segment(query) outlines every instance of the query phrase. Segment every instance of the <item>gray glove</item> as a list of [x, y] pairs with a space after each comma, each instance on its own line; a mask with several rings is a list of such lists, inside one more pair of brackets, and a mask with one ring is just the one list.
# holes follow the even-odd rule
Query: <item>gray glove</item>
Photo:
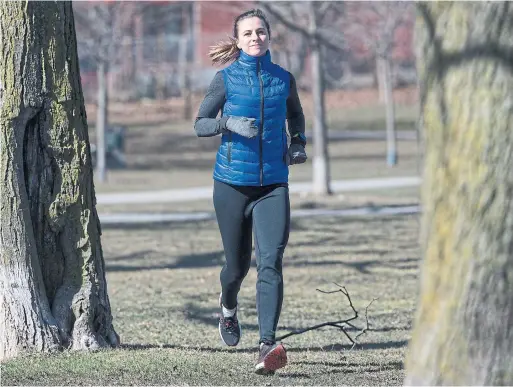
[[287, 165], [301, 164], [307, 161], [307, 156], [305, 150], [303, 146], [299, 144], [291, 144], [287, 152], [286, 157], [286, 161]]
[[226, 123], [226, 127], [228, 130], [247, 138], [252, 138], [257, 136], [259, 132], [258, 128], [255, 124], [255, 118], [239, 117], [229, 117]]

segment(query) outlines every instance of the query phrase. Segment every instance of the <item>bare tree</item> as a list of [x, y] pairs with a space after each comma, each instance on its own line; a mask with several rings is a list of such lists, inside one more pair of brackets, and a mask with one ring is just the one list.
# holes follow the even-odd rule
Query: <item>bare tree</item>
[[324, 98], [325, 94], [325, 82], [322, 69], [323, 55], [317, 34], [320, 16], [318, 5], [311, 0], [309, 3], [309, 28], [308, 30], [311, 41], [310, 47], [311, 51], [312, 81], [314, 106], [313, 143], [314, 150], [312, 163], [313, 167], [313, 192], [317, 194], [332, 194], [330, 183], [331, 178], [329, 166], [328, 139], [328, 132], [326, 122], [325, 102]]
[[81, 45], [80, 49], [96, 62], [97, 68], [98, 90], [96, 128], [96, 178], [101, 182], [106, 181], [106, 157], [105, 134], [108, 124], [108, 88], [106, 76], [111, 66], [118, 58], [118, 54], [122, 39], [132, 24], [134, 15], [142, 10], [140, 6], [134, 2], [109, 1], [111, 2], [75, 3], [74, 5], [77, 22], [77, 27], [84, 36], [80, 41]]
[[190, 74], [191, 69], [190, 68], [192, 61], [192, 48], [194, 44], [193, 39], [194, 18], [193, 3], [185, 2], [182, 5], [182, 13], [183, 23], [182, 36], [180, 41], [179, 56], [180, 86], [182, 98], [184, 102], [184, 107], [183, 116], [184, 120], [190, 120], [192, 117], [192, 98]]
[[328, 144], [328, 131], [326, 123], [326, 117], [324, 97], [325, 91], [325, 81], [322, 68], [323, 58], [322, 45], [337, 50], [343, 50], [340, 38], [324, 25], [323, 19], [341, 10], [342, 2], [309, 2], [281, 3], [259, 2], [260, 6], [277, 21], [292, 31], [298, 32], [308, 40], [312, 69], [312, 88], [314, 104], [313, 147], [313, 190], [315, 194], [324, 195], [331, 195]]
[[425, 138], [425, 159], [423, 193], [422, 243], [424, 254], [421, 291], [415, 324], [406, 364], [405, 385], [513, 385], [513, 93], [513, 5], [508, 2], [425, 2], [418, 4], [418, 68], [421, 85], [422, 124]]
[[100, 225], [95, 206], [95, 199], [86, 116], [79, 72], [74, 21], [71, 2], [0, 2], [0, 170], [3, 177], [0, 181], [0, 338], [0, 359], [9, 358], [26, 351], [50, 351], [62, 348], [85, 349], [118, 345], [119, 339], [113, 327], [111, 310], [108, 296], [100, 234]]
[[413, 11], [413, 4], [408, 2], [401, 1], [397, 2], [377, 2], [351, 3], [346, 7], [344, 15], [346, 38], [362, 42], [373, 54], [376, 60], [376, 70], [380, 99], [385, 102], [386, 112], [387, 154], [387, 165], [392, 166], [397, 164], [398, 155], [397, 151], [395, 123], [395, 106], [393, 96], [392, 61], [392, 55], [395, 44], [395, 31], [409, 20]]
[[272, 38], [273, 60], [282, 65], [293, 74], [296, 79], [300, 80], [304, 72], [306, 63], [308, 58], [308, 40], [301, 34], [289, 30], [281, 24], [278, 23], [272, 26]]

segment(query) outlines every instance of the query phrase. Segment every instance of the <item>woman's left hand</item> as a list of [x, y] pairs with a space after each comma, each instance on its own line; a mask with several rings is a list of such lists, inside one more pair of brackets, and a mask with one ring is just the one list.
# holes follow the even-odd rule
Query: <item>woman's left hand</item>
[[286, 161], [287, 165], [301, 164], [307, 161], [307, 155], [303, 146], [299, 144], [291, 144], [286, 155]]

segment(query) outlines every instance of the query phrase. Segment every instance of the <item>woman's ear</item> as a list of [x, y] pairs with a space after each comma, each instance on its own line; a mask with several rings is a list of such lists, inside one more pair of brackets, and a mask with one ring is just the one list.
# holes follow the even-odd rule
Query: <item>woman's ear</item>
[[238, 39], [236, 39], [236, 44], [238, 49], [242, 49], [242, 48]]

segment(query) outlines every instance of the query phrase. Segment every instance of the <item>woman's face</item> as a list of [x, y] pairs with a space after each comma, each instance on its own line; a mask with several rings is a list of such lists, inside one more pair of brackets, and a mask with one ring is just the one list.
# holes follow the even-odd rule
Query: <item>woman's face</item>
[[251, 17], [239, 21], [238, 26], [238, 42], [237, 47], [242, 50], [248, 55], [256, 57], [264, 55], [269, 47], [269, 38], [267, 29], [264, 22], [259, 17]]

